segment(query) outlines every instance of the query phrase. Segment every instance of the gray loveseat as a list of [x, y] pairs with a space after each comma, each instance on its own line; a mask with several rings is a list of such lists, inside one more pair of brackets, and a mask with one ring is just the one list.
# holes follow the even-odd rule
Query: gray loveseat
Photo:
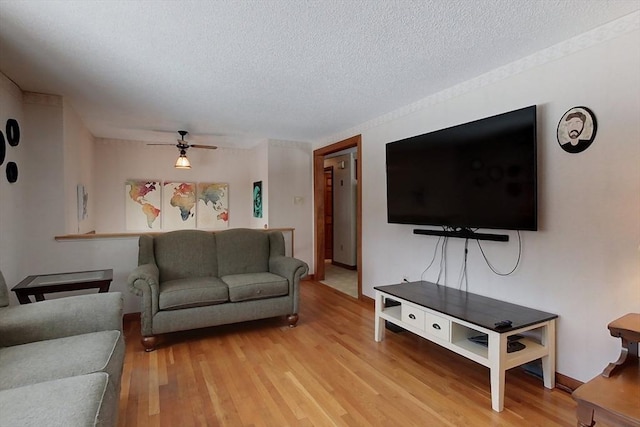
[[103, 293], [69, 297], [22, 305], [9, 306], [8, 290], [0, 272], [0, 426], [38, 426], [117, 426], [121, 378], [125, 349], [122, 327], [123, 300], [121, 293]]
[[307, 263], [285, 255], [284, 235], [279, 231], [240, 229], [231, 229], [226, 231], [212, 232], [197, 230], [179, 230], [156, 235], [140, 235], [138, 266], [129, 276], [128, 283], [131, 291], [141, 297], [141, 327], [142, 343], [147, 352], [155, 349], [158, 334], [286, 315], [290, 326], [295, 326], [298, 320], [299, 288], [300, 279], [309, 272]]

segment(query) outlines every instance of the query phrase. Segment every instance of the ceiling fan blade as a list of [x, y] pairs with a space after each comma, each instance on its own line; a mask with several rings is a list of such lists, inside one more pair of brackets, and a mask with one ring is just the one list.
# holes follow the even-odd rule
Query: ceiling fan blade
[[176, 144], [170, 143], [148, 143], [145, 145], [154, 145], [171, 146], [176, 146]]
[[215, 146], [205, 145], [194, 144], [190, 144], [189, 146], [195, 148], [212, 149], [216, 149], [219, 147]]

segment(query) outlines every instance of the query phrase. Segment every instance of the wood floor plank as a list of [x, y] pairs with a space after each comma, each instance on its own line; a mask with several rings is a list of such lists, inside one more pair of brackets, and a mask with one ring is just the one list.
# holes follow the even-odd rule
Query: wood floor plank
[[420, 426], [575, 426], [575, 406], [569, 394], [558, 389], [545, 390], [541, 381], [518, 368], [506, 372], [505, 410], [499, 414], [491, 410], [489, 370], [452, 352], [408, 332], [388, 332], [383, 343], [374, 342], [373, 306], [369, 303], [358, 301], [317, 282], [307, 281], [301, 284], [300, 320], [296, 328], [288, 328], [284, 317], [164, 335], [156, 352], [145, 353], [140, 343], [140, 321], [133, 319], [125, 323], [126, 351], [120, 402], [119, 427], [144, 426], [369, 426]]

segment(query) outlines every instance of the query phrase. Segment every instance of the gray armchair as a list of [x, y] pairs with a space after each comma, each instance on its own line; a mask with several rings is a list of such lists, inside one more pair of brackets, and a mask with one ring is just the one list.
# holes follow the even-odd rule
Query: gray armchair
[[69, 297], [16, 306], [9, 306], [8, 290], [3, 276], [0, 271], [0, 409], [0, 426], [84, 425], [113, 426], [117, 424], [119, 396], [124, 354], [124, 339], [122, 331], [123, 300], [121, 293], [104, 293]]

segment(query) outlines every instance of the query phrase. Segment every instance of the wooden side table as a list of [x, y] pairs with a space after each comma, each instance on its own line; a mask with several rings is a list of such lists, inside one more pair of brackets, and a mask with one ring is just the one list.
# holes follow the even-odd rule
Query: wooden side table
[[609, 377], [624, 366], [631, 363], [638, 363], [638, 342], [640, 339], [640, 313], [630, 313], [609, 323], [608, 328], [612, 337], [620, 337], [622, 340], [622, 346], [621, 353], [617, 361], [609, 364], [602, 373], [602, 376]]
[[40, 301], [44, 300], [44, 294], [69, 291], [97, 288], [100, 293], [108, 292], [113, 275], [113, 269], [98, 270], [40, 275], [32, 275], [27, 277], [11, 290], [15, 292], [20, 304], [27, 304], [32, 302], [28, 296], [32, 295], [35, 297], [36, 301]]
[[615, 362], [609, 364], [601, 374], [576, 389], [572, 395], [577, 403], [577, 417], [579, 426], [586, 427], [597, 425], [602, 421], [611, 425], [640, 427], [640, 368], [638, 356], [638, 341], [640, 337], [640, 313], [631, 313], [611, 322], [608, 327], [612, 336], [622, 338], [622, 347], [619, 359]]

